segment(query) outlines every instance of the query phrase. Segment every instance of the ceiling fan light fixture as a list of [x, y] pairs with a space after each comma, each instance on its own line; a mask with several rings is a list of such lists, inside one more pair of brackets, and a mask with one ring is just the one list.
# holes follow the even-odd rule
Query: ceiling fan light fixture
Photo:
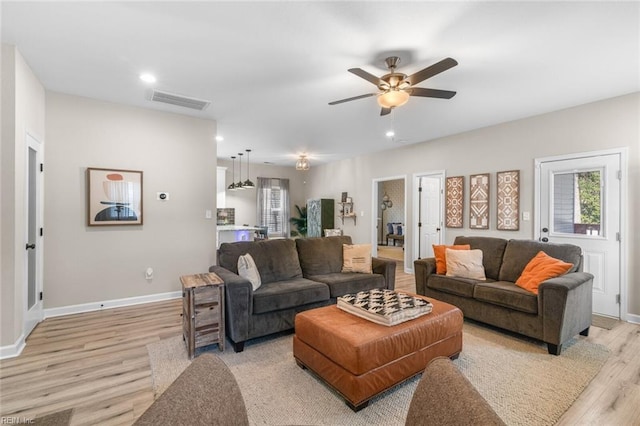
[[394, 108], [406, 104], [409, 99], [410, 95], [405, 91], [394, 89], [387, 91], [378, 96], [377, 100], [379, 105], [384, 108]]

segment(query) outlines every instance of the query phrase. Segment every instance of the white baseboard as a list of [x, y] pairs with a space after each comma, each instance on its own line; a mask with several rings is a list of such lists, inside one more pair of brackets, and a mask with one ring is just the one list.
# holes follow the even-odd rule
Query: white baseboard
[[174, 299], [182, 297], [182, 291], [176, 291], [174, 292], [160, 293], [156, 294], [104, 301], [82, 304], [46, 309], [44, 311], [44, 319], [49, 318], [73, 314], [96, 311], [115, 308], [168, 300]]
[[11, 345], [4, 346], [0, 347], [0, 359], [13, 358], [19, 356], [25, 346], [25, 341], [26, 337], [23, 333], [19, 338], [17, 342]]
[[640, 324], [640, 315], [631, 314], [627, 314], [626, 317], [626, 321], [630, 323], [636, 324]]

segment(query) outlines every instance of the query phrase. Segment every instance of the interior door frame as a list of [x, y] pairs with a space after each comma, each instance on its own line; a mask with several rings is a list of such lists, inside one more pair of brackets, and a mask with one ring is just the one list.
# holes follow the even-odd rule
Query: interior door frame
[[620, 320], [627, 321], [628, 315], [628, 276], [627, 272], [628, 258], [628, 241], [630, 237], [628, 226], [628, 201], [629, 197], [627, 185], [628, 179], [628, 147], [622, 147], [606, 150], [601, 150], [547, 157], [536, 158], [534, 170], [535, 174], [534, 179], [534, 240], [540, 240], [541, 212], [541, 164], [545, 162], [569, 160], [575, 160], [583, 158], [604, 156], [605, 155], [619, 155], [621, 172], [620, 181], [620, 231], [621, 235], [620, 248]]
[[[391, 176], [372, 179], [372, 204], [371, 211], [372, 217], [371, 226], [372, 256], [376, 257], [378, 252], [378, 235], [379, 231], [377, 227], [378, 219], [377, 213], [380, 202], [378, 198], [378, 186], [381, 182], [396, 180], [404, 180], [404, 223], [406, 228], [404, 232], [405, 238], [405, 242], [404, 247], [407, 248], [407, 237], [409, 233], [409, 225], [407, 221], [407, 210], [408, 192], [407, 175], [394, 175], [396, 176]], [[408, 251], [405, 249], [403, 253], [404, 264], [405, 266], [405, 272], [407, 269], [406, 260]]]
[[[439, 197], [440, 217], [442, 221], [444, 218], [444, 185], [446, 177], [446, 170], [436, 170], [434, 171], [422, 172], [413, 174], [413, 195], [412, 199], [413, 205], [413, 223], [415, 226], [413, 233], [413, 240], [412, 258], [417, 259], [420, 253], [418, 247], [420, 237], [417, 222], [420, 219], [418, 211], [420, 207], [418, 190], [419, 186], [419, 179], [425, 177], [439, 178], [441, 182], [441, 189]], [[446, 241], [446, 228], [443, 224], [440, 231], [440, 241]], [[413, 264], [411, 261], [411, 266], [404, 269], [413, 273]]]
[[[36, 302], [31, 310], [29, 307], [28, 292], [29, 282], [29, 254], [28, 250], [24, 249], [24, 264], [25, 278], [23, 291], [23, 336], [28, 336], [38, 323], [44, 319], [44, 302], [40, 298], [40, 293], [44, 291], [43, 286], [43, 237], [38, 230], [43, 228], [44, 196], [44, 190], [43, 186], [44, 182], [42, 170], [36, 170], [36, 210], [35, 217], [36, 237], [35, 248], [36, 264], [35, 266], [36, 282], [35, 294]], [[32, 150], [36, 152], [36, 168], [44, 162], [43, 144], [40, 139], [27, 131], [25, 138], [25, 188], [27, 188], [27, 193], [25, 199], [25, 213], [27, 216], [25, 221], [24, 238], [25, 246], [29, 241], [29, 186], [30, 178], [29, 151]]]

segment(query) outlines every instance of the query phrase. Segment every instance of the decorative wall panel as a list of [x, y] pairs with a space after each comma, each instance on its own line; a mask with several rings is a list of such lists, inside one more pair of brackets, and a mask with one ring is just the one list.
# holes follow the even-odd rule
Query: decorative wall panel
[[489, 200], [490, 178], [490, 173], [470, 175], [470, 220], [469, 227], [472, 229], [489, 229]]
[[463, 228], [463, 216], [464, 194], [464, 176], [457, 176], [455, 177], [448, 177], [446, 180], [446, 218], [445, 225], [449, 228]]
[[519, 170], [512, 171], [497, 172], [497, 230], [519, 230]]

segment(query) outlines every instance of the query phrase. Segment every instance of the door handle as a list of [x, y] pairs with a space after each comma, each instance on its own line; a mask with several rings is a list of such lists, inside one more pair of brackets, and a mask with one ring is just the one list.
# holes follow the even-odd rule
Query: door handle
[[36, 247], [35, 243], [30, 244], [28, 243], [27, 242], [26, 247], [27, 251], [29, 249], [35, 249]]
[[543, 237], [542, 239], [541, 237], [541, 241], [546, 243], [547, 241], [548, 243], [548, 239], [547, 237]]
[[437, 232], [440, 232], [441, 230], [440, 226], [439, 228], [438, 226], [436, 229]]
[[544, 227], [543, 229], [542, 227], [542, 232], [546, 232], [545, 233], [549, 231], [548, 228]]

